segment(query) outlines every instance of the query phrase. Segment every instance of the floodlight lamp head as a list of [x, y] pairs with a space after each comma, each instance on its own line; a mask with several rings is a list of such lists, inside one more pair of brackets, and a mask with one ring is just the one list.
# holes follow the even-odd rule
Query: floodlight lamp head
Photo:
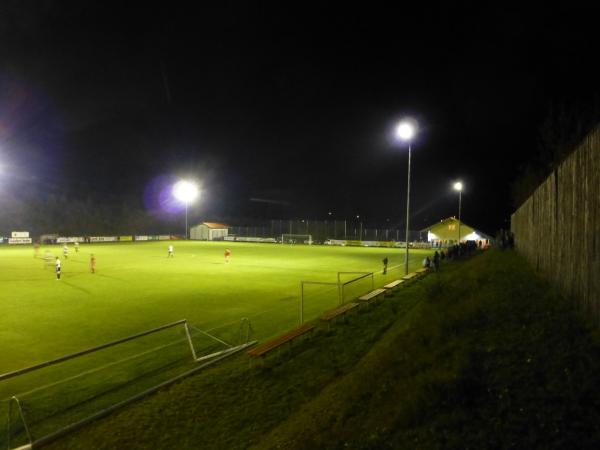
[[460, 182], [455, 182], [453, 186], [454, 190], [461, 192], [463, 188], [463, 186], [462, 182], [458, 181]]
[[412, 139], [416, 133], [416, 126], [414, 122], [407, 120], [402, 120], [397, 126], [395, 132], [396, 132], [396, 136], [399, 140], [408, 142], [412, 140]]
[[193, 201], [198, 197], [199, 191], [197, 185], [191, 182], [184, 180], [182, 180], [174, 184], [172, 192], [174, 197], [178, 200], [187, 204]]

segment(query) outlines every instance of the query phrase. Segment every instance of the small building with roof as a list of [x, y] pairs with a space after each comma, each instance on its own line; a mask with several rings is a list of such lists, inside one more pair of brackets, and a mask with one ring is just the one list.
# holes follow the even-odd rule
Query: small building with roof
[[190, 239], [195, 240], [223, 240], [228, 234], [229, 226], [225, 224], [213, 222], [204, 222], [190, 228]]
[[460, 242], [471, 241], [481, 242], [481, 246], [489, 245], [492, 237], [483, 232], [472, 227], [459, 220], [454, 217], [449, 217], [420, 231], [427, 232], [427, 240], [434, 246], [445, 246], [457, 244], [459, 239], [459, 227], [460, 229]]

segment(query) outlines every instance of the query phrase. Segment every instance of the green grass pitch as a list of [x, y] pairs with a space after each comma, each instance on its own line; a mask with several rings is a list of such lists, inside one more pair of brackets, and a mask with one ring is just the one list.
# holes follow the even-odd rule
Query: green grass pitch
[[[0, 341], [2, 345], [1, 374], [82, 350], [181, 319], [185, 319], [196, 328], [228, 341], [239, 328], [240, 318], [250, 319], [254, 339], [263, 339], [297, 326], [299, 318], [300, 280], [335, 282], [338, 271], [375, 272], [375, 287], [404, 274], [404, 249], [314, 246], [296, 245], [175, 241], [171, 242], [81, 244], [78, 254], [70, 244], [68, 260], [62, 256], [62, 246], [42, 246], [36, 259], [32, 247], [0, 247], [0, 282], [3, 294], [0, 304]], [[100, 405], [85, 405], [84, 414], [110, 404], [110, 394], [115, 393], [114, 402], [164, 380], [171, 363], [155, 367], [156, 353], [149, 353], [146, 360], [134, 359], [129, 367], [117, 369], [110, 366], [113, 360], [146, 349], [141, 345], [128, 349], [116, 349], [95, 359], [66, 363], [67, 368], [46, 369], [49, 373], [0, 382], [0, 400], [19, 393], [25, 405], [48, 410], [31, 412], [32, 422], [56, 416], [57, 402], [76, 404], [82, 404], [81, 398], [99, 397], [98, 392], [109, 393], [108, 399]], [[305, 320], [310, 320], [338, 305], [336, 286], [309, 286], [306, 291]], [[42, 258], [46, 250], [62, 258], [62, 280], [56, 281], [53, 263], [46, 267]], [[431, 250], [411, 250], [410, 269], [414, 270]], [[370, 281], [365, 279], [348, 291], [349, 295], [362, 293], [370, 288]], [[72, 376], [105, 364], [109, 369], [88, 377]], [[149, 348], [178, 337], [171, 335], [145, 343]], [[89, 273], [90, 253], [96, 254], [96, 274]], [[388, 275], [382, 275], [382, 258], [389, 257]], [[136, 382], [152, 372], [161, 373], [163, 377], [145, 379], [143, 384]], [[225, 264], [224, 252], [227, 247], [233, 252], [230, 262]], [[191, 357], [183, 345], [180, 356], [190, 363]], [[168, 244], [174, 244], [174, 258], [167, 258]], [[194, 338], [201, 348], [203, 334], [197, 333]], [[116, 392], [122, 384], [132, 388], [126, 392]], [[63, 422], [68, 423], [73, 418], [65, 417]], [[216, 342], [207, 337], [203, 342]], [[40, 389], [45, 384], [50, 388]]]
[[[69, 259], [63, 259], [62, 246], [41, 246], [37, 260], [31, 247], [9, 247], [0, 249], [0, 281], [3, 293], [0, 305], [0, 340], [3, 344], [3, 356], [0, 360], [0, 373], [33, 364], [184, 318], [206, 331], [248, 316], [252, 322], [262, 322], [258, 317], [267, 316], [264, 329], [252, 326], [259, 336], [272, 335], [290, 325], [287, 315], [293, 310], [294, 320], [298, 319], [299, 285], [301, 280], [336, 282], [337, 271], [375, 271], [378, 285], [403, 273], [404, 249], [399, 249], [236, 243], [187, 242], [174, 241], [174, 258], [167, 258], [167, 243], [97, 244], [82, 244], [78, 253], [69, 245]], [[63, 260], [61, 281], [56, 281], [53, 264], [46, 268], [41, 257], [47, 249]], [[413, 271], [420, 263], [425, 251], [411, 250], [410, 266]], [[90, 253], [95, 253], [97, 261], [97, 274], [91, 274], [89, 268]], [[387, 255], [390, 261], [387, 278], [381, 274], [382, 259]], [[232, 256], [229, 265], [224, 262], [224, 248], [231, 248]], [[322, 310], [335, 306], [325, 302]], [[278, 313], [284, 316], [278, 326]]]

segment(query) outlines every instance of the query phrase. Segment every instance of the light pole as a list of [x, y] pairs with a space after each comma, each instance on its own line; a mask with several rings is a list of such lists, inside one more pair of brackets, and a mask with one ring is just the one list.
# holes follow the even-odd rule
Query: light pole
[[[335, 218], [333, 222], [334, 234], [334, 239], [337, 239], [337, 226]], [[330, 210], [328, 213], [330, 220], [333, 214]], [[328, 229], [327, 232], [328, 234]]]
[[458, 218], [458, 243], [460, 246], [460, 240], [461, 232], [460, 234], [461, 220], [461, 198], [463, 186], [462, 182], [458, 181], [459, 182], [455, 182], [453, 186], [454, 190], [458, 191], [459, 195], [459, 199]]
[[396, 137], [400, 140], [408, 143], [408, 166], [407, 189], [406, 214], [406, 227], [405, 242], [406, 246], [405, 267], [405, 274], [408, 274], [409, 254], [409, 222], [410, 200], [410, 186], [411, 164], [411, 142], [416, 132], [416, 126], [413, 121], [404, 120], [398, 124], [396, 128]]
[[186, 180], [182, 180], [174, 184], [172, 192], [175, 198], [180, 202], [184, 203], [185, 207], [185, 239], [187, 240], [189, 235], [188, 228], [188, 207], [189, 203], [195, 200], [199, 194], [199, 190], [196, 184]]

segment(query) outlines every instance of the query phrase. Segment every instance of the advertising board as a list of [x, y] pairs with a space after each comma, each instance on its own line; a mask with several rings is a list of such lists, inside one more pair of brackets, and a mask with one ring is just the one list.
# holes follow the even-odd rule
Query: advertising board
[[60, 237], [56, 238], [56, 243], [68, 243], [81, 242], [85, 242], [85, 238], [83, 237]]
[[118, 241], [118, 238], [115, 236], [93, 236], [89, 238], [90, 240], [90, 242], [114, 242]]
[[27, 237], [28, 238], [23, 237], [20, 237], [16, 238], [9, 238], [8, 240], [8, 244], [13, 245], [18, 244], [16, 245], [23, 244], [30, 244], [32, 243], [32, 239]]

